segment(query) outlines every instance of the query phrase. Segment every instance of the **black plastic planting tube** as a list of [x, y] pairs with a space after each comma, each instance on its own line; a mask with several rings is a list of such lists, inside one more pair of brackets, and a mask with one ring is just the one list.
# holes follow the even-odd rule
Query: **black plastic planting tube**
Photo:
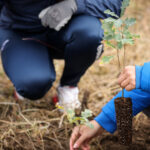
[[115, 99], [115, 109], [116, 113], [117, 127], [119, 139], [119, 143], [122, 145], [128, 146], [132, 144], [132, 100], [129, 98], [120, 97], [120, 98]]

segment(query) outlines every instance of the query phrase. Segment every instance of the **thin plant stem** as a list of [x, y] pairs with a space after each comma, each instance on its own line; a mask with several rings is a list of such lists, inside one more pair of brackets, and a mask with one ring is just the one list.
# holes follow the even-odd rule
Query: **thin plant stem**
[[[126, 61], [126, 48], [124, 44], [123, 49], [124, 53], [123, 64], [123, 71], [125, 69]], [[122, 97], [124, 97], [124, 89], [122, 89]]]
[[122, 97], [124, 97], [124, 88], [122, 88]]
[[121, 71], [121, 65], [119, 55], [119, 49], [117, 49], [117, 54], [118, 64], [119, 74]]
[[[125, 69], [126, 57], [125, 45], [123, 45], [123, 50], [124, 54], [123, 59], [123, 71]], [[122, 40], [124, 38], [123, 35], [123, 26], [121, 26], [121, 30]], [[122, 88], [122, 97], [124, 97], [124, 88]]]
[[126, 48], [124, 44], [123, 48], [124, 50], [124, 54], [123, 65], [123, 69], [125, 69], [126, 61]]
[[[117, 49], [117, 53], [118, 63], [119, 73], [121, 73], [121, 65], [119, 55], [119, 49]], [[124, 89], [122, 87], [122, 97], [124, 97]], [[125, 62], [124, 64], [125, 60], [124, 58], [123, 67], [125, 67]], [[125, 55], [124, 54], [124, 56], [125, 56]]]

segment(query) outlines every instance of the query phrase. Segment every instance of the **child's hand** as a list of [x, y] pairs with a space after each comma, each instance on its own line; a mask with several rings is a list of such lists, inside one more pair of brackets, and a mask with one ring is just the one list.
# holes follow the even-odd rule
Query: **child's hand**
[[80, 148], [83, 150], [90, 150], [90, 146], [89, 143], [91, 140], [93, 138], [101, 134], [104, 130], [95, 120], [94, 120], [89, 123], [93, 124], [94, 128], [90, 128], [90, 127], [84, 125], [75, 127], [71, 136], [70, 141], [70, 150], [74, 150]]
[[121, 74], [118, 79], [118, 82], [121, 87], [127, 89], [125, 90], [130, 91], [134, 89], [135, 89], [136, 85], [136, 77], [135, 66], [129, 66], [125, 67], [125, 68]]

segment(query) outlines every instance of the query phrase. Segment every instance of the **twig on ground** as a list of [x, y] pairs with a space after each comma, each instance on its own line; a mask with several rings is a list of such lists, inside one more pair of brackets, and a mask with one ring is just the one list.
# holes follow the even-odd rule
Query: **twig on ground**
[[63, 121], [65, 116], [66, 116], [65, 112], [61, 117], [59, 124], [59, 128], [63, 127], [62, 126]]
[[30, 136], [28, 132], [26, 132], [27, 137], [28, 135], [29, 141], [30, 141], [32, 146], [34, 150], [36, 150], [36, 149], [33, 142], [31, 137]]

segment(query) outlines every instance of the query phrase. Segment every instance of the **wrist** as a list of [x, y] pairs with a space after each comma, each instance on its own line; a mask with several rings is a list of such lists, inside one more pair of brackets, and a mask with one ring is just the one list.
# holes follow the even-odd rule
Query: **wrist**
[[101, 125], [100, 127], [100, 125], [97, 121], [93, 120], [91, 122], [94, 126], [94, 127], [97, 131], [97, 135], [101, 134], [104, 130], [102, 127]]

